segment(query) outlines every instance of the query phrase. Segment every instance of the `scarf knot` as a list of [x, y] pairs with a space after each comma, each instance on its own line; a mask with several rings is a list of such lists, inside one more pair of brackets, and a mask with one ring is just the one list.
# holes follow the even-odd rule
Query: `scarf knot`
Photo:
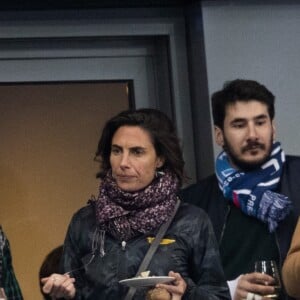
[[278, 186], [282, 172], [283, 165], [285, 161], [285, 155], [279, 142], [275, 142], [272, 146], [272, 149], [269, 160], [257, 169], [249, 172], [243, 172], [235, 169], [231, 166], [227, 155], [223, 150], [217, 158], [216, 163], [216, 173], [218, 180], [220, 189], [222, 190], [224, 196], [227, 200], [232, 201], [235, 206], [241, 209], [243, 213], [256, 218], [267, 224], [270, 232], [274, 232], [277, 227], [279, 222], [283, 220], [289, 213], [291, 209], [291, 201], [284, 195], [274, 192]]

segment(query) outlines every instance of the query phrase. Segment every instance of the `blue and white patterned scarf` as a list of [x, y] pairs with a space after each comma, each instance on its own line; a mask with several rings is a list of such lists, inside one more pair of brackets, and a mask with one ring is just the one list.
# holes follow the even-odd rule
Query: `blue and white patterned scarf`
[[270, 232], [274, 232], [279, 222], [287, 216], [291, 208], [291, 201], [284, 195], [274, 192], [279, 184], [282, 171], [283, 164], [285, 161], [285, 155], [279, 142], [275, 142], [272, 146], [272, 151], [269, 160], [257, 169], [253, 171], [243, 172], [235, 169], [231, 166], [227, 155], [224, 151], [219, 154], [216, 161], [216, 172], [220, 187], [226, 199], [233, 202], [235, 206], [241, 209], [243, 213], [256, 218], [267, 224]]

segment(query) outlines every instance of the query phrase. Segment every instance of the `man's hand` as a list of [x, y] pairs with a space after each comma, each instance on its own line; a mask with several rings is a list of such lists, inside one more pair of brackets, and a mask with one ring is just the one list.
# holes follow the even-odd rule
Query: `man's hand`
[[[269, 299], [262, 296], [274, 293], [274, 287], [271, 285], [274, 284], [274, 279], [270, 276], [266, 274], [258, 273], [247, 273], [249, 274], [241, 275], [239, 278], [233, 300], [238, 300], [249, 299], [249, 297], [248, 293], [250, 293], [254, 294], [250, 300]], [[248, 294], [248, 299], [247, 297]]]

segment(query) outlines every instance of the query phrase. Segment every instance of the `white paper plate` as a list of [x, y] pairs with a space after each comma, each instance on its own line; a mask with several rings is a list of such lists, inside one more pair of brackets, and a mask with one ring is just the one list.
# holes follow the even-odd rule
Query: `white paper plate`
[[135, 277], [118, 281], [121, 283], [126, 285], [130, 287], [141, 287], [154, 286], [159, 283], [167, 283], [171, 282], [176, 279], [174, 277], [164, 276], [151, 276], [147, 277]]

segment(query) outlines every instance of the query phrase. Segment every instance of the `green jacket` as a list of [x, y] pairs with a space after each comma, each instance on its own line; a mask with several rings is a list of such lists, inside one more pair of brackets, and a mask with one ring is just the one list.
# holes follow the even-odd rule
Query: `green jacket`
[[12, 259], [11, 255], [9, 242], [5, 235], [3, 230], [2, 229], [1, 224], [0, 226], [0, 287], [3, 287], [6, 294], [8, 300], [19, 300], [23, 299], [21, 291], [19, 285], [15, 276], [12, 264]]

